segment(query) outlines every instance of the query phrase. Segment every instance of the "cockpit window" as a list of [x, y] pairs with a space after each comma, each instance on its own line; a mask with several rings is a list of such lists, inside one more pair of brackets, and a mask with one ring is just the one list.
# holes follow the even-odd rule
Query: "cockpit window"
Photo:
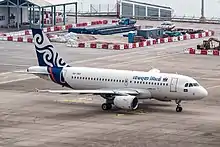
[[187, 83], [186, 82], [185, 87], [198, 87], [200, 85], [197, 83]]
[[196, 87], [200, 85], [197, 83], [193, 83], [193, 87], [194, 86]]

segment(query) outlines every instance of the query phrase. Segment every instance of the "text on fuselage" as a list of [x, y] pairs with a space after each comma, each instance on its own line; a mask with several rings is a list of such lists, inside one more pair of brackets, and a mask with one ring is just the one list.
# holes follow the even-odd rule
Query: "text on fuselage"
[[158, 77], [160, 78], [152, 76], [148, 77], [134, 76], [133, 77], [134, 80], [138, 80], [147, 81], [147, 80], [152, 81], [159, 81], [163, 80], [163, 82], [165, 82], [169, 79], [167, 78], [166, 78]]

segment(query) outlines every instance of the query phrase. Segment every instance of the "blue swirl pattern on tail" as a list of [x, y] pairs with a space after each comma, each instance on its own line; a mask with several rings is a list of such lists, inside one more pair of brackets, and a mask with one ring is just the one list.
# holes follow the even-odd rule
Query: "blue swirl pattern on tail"
[[63, 60], [59, 55], [54, 49], [54, 47], [50, 42], [48, 38], [45, 33], [44, 33], [42, 29], [39, 28], [39, 29], [32, 28], [33, 40], [34, 42], [37, 55], [39, 66], [57, 67], [70, 67], [67, 63], [63, 61]]

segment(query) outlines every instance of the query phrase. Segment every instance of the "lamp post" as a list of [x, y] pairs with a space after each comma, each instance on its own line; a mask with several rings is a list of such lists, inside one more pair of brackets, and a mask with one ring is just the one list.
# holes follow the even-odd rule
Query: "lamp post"
[[201, 16], [200, 21], [205, 21], [204, 10], [204, 0], [201, 0]]

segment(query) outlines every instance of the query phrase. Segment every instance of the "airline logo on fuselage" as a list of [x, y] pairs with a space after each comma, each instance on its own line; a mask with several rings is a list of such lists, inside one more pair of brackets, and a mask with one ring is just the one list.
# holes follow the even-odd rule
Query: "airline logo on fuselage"
[[161, 81], [162, 79], [163, 82], [167, 82], [168, 78], [156, 77], [152, 76], [148, 77], [137, 76], [133, 76], [134, 81], [135, 80], [148, 81], [148, 80], [151, 81]]

